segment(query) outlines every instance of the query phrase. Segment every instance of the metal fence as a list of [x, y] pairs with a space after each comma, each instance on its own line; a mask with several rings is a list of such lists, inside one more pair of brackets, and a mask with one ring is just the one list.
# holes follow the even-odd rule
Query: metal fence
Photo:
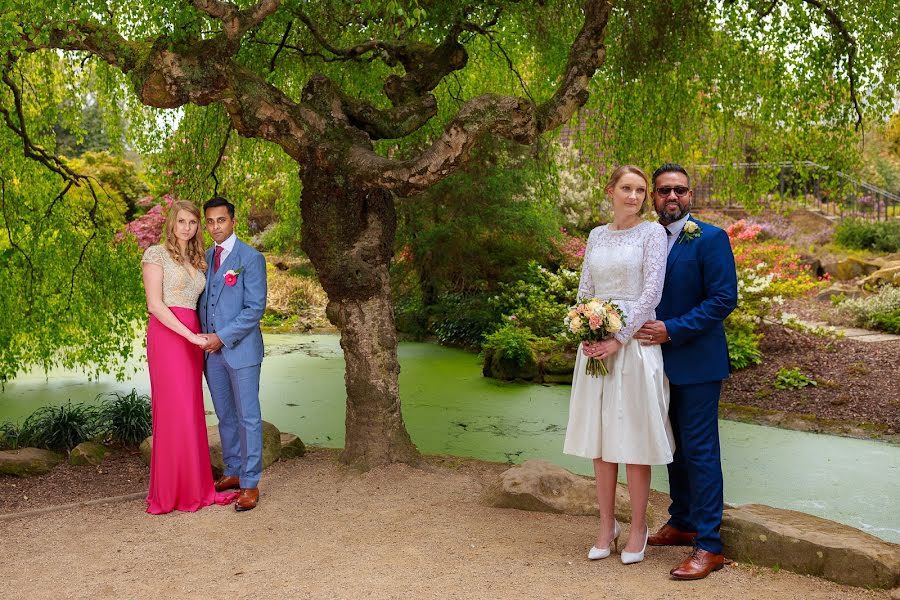
[[799, 208], [811, 209], [836, 218], [856, 218], [877, 221], [900, 218], [900, 196], [872, 185], [858, 181], [846, 174], [809, 161], [796, 163], [739, 163], [728, 165], [696, 165], [691, 168], [696, 208], [734, 208], [754, 206], [782, 211]]

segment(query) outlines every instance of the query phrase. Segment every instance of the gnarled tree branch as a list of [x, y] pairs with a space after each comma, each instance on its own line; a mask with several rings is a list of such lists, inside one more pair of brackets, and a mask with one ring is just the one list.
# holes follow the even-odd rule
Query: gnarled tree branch
[[260, 0], [254, 5], [243, 10], [231, 2], [220, 0], [192, 0], [194, 6], [202, 12], [221, 21], [223, 25], [223, 33], [231, 43], [236, 45], [246, 32], [260, 24], [280, 7], [281, 0]]
[[611, 3], [607, 1], [585, 0], [585, 21], [571, 48], [561, 85], [547, 102], [539, 106], [526, 99], [506, 96], [482, 95], [466, 102], [438, 140], [413, 159], [402, 161], [385, 158], [362, 146], [354, 146], [349, 153], [349, 165], [357, 180], [370, 187], [390, 189], [401, 195], [409, 195], [424, 190], [456, 170], [466, 159], [471, 150], [480, 137], [489, 133], [526, 144], [533, 143], [540, 134], [553, 129], [570, 118], [587, 101], [589, 80], [605, 58], [603, 38], [609, 16]]

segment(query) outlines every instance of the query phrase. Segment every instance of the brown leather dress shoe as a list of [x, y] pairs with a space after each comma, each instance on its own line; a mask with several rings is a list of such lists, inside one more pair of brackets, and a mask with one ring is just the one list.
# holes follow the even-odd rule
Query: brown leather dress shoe
[[240, 482], [238, 477], [230, 476], [223, 476], [216, 480], [214, 484], [214, 488], [216, 492], [223, 492], [232, 489], [240, 489]]
[[715, 554], [699, 548], [695, 548], [691, 554], [677, 567], [669, 571], [672, 578], [680, 580], [694, 580], [704, 578], [712, 572], [723, 568], [725, 563], [724, 555], [720, 554]]
[[235, 504], [235, 510], [240, 512], [254, 509], [258, 505], [259, 499], [259, 493], [258, 488], [242, 488]]
[[652, 546], [693, 546], [697, 535], [695, 532], [685, 532], [677, 529], [665, 523], [656, 533], [649, 536], [648, 540], [648, 544]]

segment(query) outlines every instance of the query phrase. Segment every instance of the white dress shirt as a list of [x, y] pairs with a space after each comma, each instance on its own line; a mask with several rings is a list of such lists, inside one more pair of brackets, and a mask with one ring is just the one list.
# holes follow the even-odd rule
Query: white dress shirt
[[237, 239], [235, 234], [233, 232], [229, 237], [220, 244], [216, 244], [216, 246], [221, 246], [223, 249], [220, 258], [220, 265], [223, 264], [233, 249]]
[[688, 213], [680, 219], [665, 226], [665, 228], [669, 231], [667, 253], [670, 253], [682, 231], [685, 224], [691, 215]]

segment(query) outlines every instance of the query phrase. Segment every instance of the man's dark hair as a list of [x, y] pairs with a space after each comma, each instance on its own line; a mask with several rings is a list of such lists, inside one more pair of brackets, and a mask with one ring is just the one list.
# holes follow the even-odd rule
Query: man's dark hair
[[228, 213], [233, 220], [235, 216], [235, 206], [223, 197], [217, 195], [204, 203], [203, 206], [204, 216], [208, 209], [223, 206], [227, 207]]
[[685, 169], [680, 165], [673, 163], [665, 163], [655, 170], [652, 176], [653, 186], [656, 187], [656, 181], [659, 176], [665, 173], [674, 172], [684, 174], [688, 182], [688, 187], [690, 187], [690, 177]]

